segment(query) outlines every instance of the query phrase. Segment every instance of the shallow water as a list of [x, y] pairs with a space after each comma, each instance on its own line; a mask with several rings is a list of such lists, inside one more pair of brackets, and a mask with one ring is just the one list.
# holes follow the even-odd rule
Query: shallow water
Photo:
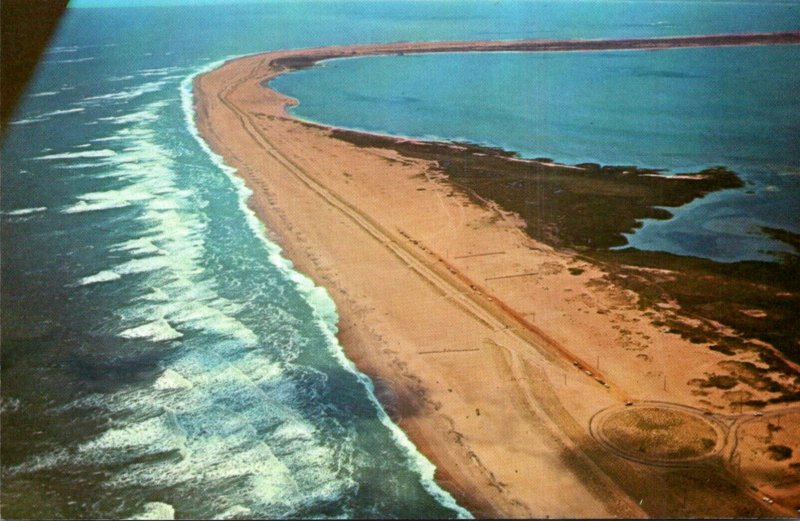
[[636, 247], [728, 261], [744, 259], [772, 259], [768, 252], [789, 249], [759, 232], [762, 225], [800, 232], [797, 216], [800, 209], [800, 99], [794, 94], [800, 81], [800, 46], [753, 47], [589, 52], [523, 53], [478, 53], [374, 57], [334, 60], [272, 80], [271, 86], [301, 101], [290, 110], [297, 116], [334, 125], [396, 135], [475, 142], [514, 151], [526, 157], [549, 157], [565, 163], [593, 162], [664, 169], [667, 174], [698, 170], [722, 164], [738, 172], [748, 182], [746, 188], [715, 194], [676, 211], [676, 218], [668, 221], [647, 220], [641, 230], [627, 238]]

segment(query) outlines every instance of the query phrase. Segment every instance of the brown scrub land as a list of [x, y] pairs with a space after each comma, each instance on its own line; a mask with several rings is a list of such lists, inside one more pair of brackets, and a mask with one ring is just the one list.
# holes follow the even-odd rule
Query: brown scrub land
[[[591, 50], [800, 43], [800, 32], [627, 40], [413, 43], [351, 46], [275, 52], [235, 59], [195, 80], [197, 123], [204, 138], [242, 176], [253, 191], [250, 203], [288, 259], [331, 293], [340, 313], [339, 338], [348, 356], [375, 382], [379, 400], [421, 451], [437, 466], [437, 481], [478, 517], [731, 517], [796, 516], [800, 506], [799, 355], [800, 280], [797, 257], [787, 254], [781, 263], [747, 262], [729, 264], [630, 249], [612, 250], [641, 218], [669, 218], [669, 213], [654, 207], [679, 206], [715, 190], [741, 187], [739, 176], [723, 167], [670, 177], [631, 166], [561, 165], [545, 159], [525, 160], [505, 151], [461, 143], [435, 143], [366, 134], [302, 122], [288, 115], [285, 108], [295, 102], [265, 86], [276, 75], [334, 57], [430, 52]], [[764, 230], [790, 244], [798, 238], [783, 230]]]

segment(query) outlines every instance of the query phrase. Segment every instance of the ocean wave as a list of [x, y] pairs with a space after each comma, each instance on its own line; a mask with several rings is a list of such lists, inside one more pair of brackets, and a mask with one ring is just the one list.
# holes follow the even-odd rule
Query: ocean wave
[[34, 117], [32, 118], [25, 118], [11, 121], [10, 124], [13, 125], [23, 125], [40, 122], [45, 121], [47, 121], [47, 118], [40, 118]]
[[[128, 142], [141, 140], [152, 139], [153, 133], [151, 130], [139, 127], [129, 127], [118, 130], [112, 135], [92, 139], [93, 143], [102, 142]], [[151, 122], [157, 119], [158, 109], [164, 106], [160, 101], [146, 106], [144, 110], [115, 117], [108, 117], [100, 118], [100, 120], [112, 123], [126, 122], [133, 117], [135, 117], [131, 122], [141, 121], [146, 122]]]
[[156, 102], [147, 106], [144, 110], [130, 113], [119, 116], [105, 117], [98, 118], [99, 121], [108, 122], [114, 124], [124, 125], [136, 123], [147, 123], [155, 121], [158, 119], [157, 113], [158, 109], [166, 106], [166, 102]]
[[112, 150], [106, 149], [100, 150], [91, 150], [75, 152], [66, 152], [46, 155], [32, 158], [36, 160], [51, 160], [74, 159], [97, 158], [107, 158], [116, 156], [118, 154]]
[[162, 454], [183, 449], [185, 444], [185, 435], [174, 422], [174, 415], [166, 413], [140, 421], [134, 421], [118, 427], [109, 429], [96, 438], [80, 445], [77, 452], [91, 459], [96, 463], [118, 463], [150, 455]]
[[131, 239], [115, 246], [111, 247], [111, 251], [126, 251], [135, 254], [164, 254], [165, 252], [153, 244], [152, 239], [145, 237], [141, 237], [139, 238]]
[[166, 390], [189, 389], [193, 388], [193, 384], [178, 372], [172, 369], [166, 369], [153, 385], [153, 388], [157, 390]]
[[122, 76], [113, 76], [106, 78], [106, 81], [112, 82], [125, 81], [130, 80], [136, 78], [136, 76], [132, 75], [126, 75]]
[[199, 330], [235, 339], [245, 346], [254, 346], [258, 344], [258, 336], [237, 319], [219, 310], [215, 307], [200, 303], [185, 304], [171, 316], [178, 323]]
[[27, 474], [31, 474], [43, 470], [57, 468], [63, 465], [69, 464], [71, 456], [70, 452], [65, 449], [57, 449], [53, 451], [36, 455], [17, 465], [11, 466], [4, 465], [4, 477], [8, 477]]
[[42, 91], [44, 92], [32, 93], [34, 94], [29, 94], [28, 97], [42, 97], [53, 96], [59, 94], [59, 92], [57, 91]]
[[78, 51], [81, 48], [77, 46], [59, 46], [57, 47], [53, 47], [47, 50], [44, 54], [51, 54], [70, 53]]
[[[110, 465], [122, 467], [104, 482], [104, 488], [169, 488], [187, 497], [194, 496], [193, 503], [199, 508], [207, 509], [208, 517], [225, 519], [251, 513], [268, 518], [281, 516], [315, 504], [328, 504], [357, 488], [350, 460], [340, 458], [341, 449], [352, 445], [351, 433], [333, 438], [324, 436], [305, 418], [262, 389], [254, 378], [266, 377], [279, 381], [290, 377], [288, 370], [250, 351], [241, 357], [220, 354], [217, 346], [188, 350], [170, 363], [149, 388], [127, 388], [110, 395], [84, 397], [62, 410], [94, 409], [100, 405], [116, 418], [111, 428], [92, 439], [65, 450], [58, 450], [34, 458], [10, 470], [11, 475], [65, 466]], [[212, 498], [207, 495], [209, 485], [218, 492]]]
[[75, 214], [98, 211], [121, 208], [127, 207], [131, 204], [126, 201], [99, 201], [92, 203], [82, 200], [72, 205], [61, 209], [61, 213], [70, 214]]
[[122, 277], [117, 273], [112, 271], [104, 270], [93, 275], [81, 278], [77, 283], [77, 285], [82, 286], [111, 281], [118, 280]]
[[78, 113], [85, 111], [85, 108], [79, 107], [77, 108], [65, 109], [44, 113], [37, 117], [41, 118], [47, 118], [60, 115]]
[[153, 197], [153, 193], [136, 186], [129, 186], [127, 188], [102, 192], [91, 192], [78, 196], [79, 202], [64, 208], [60, 212], [68, 214], [81, 213], [111, 209], [122, 208], [130, 206], [136, 202], [148, 200]]
[[[108, 137], [128, 144], [111, 161], [116, 167], [99, 175], [134, 180], [129, 186], [120, 190], [85, 194], [79, 198], [88, 203], [100, 201], [116, 204], [128, 203], [138, 205], [143, 210], [136, 218], [146, 226], [142, 234], [111, 246], [110, 251], [140, 256], [113, 267], [110, 271], [119, 275], [158, 272], [151, 281], [158, 284], [158, 293], [151, 290], [136, 301], [141, 303], [123, 312], [130, 320], [144, 320], [151, 321], [164, 318], [181, 327], [230, 338], [245, 346], [255, 346], [258, 341], [257, 335], [233, 316], [238, 311], [232, 303], [220, 298], [212, 288], [214, 283], [197, 283], [204, 272], [199, 260], [203, 257], [205, 219], [197, 210], [203, 207], [203, 203], [191, 200], [195, 196], [191, 190], [177, 188], [174, 183], [176, 175], [174, 161], [169, 150], [157, 142], [157, 135], [147, 127], [149, 118], [138, 120], [135, 126], [122, 129]], [[146, 106], [141, 112], [155, 116], [164, 105], [159, 102]]]
[[7, 413], [14, 412], [19, 410], [21, 406], [21, 401], [16, 398], [11, 398], [7, 397], [0, 397], [0, 413]]
[[37, 116], [15, 120], [9, 123], [13, 125], [23, 125], [47, 121], [51, 119], [54, 116], [83, 112], [85, 108], [74, 108], [70, 109], [58, 110], [41, 114]]
[[214, 284], [210, 280], [203, 283], [192, 282], [187, 271], [197, 272], [191, 265], [192, 259], [186, 260], [169, 255], [159, 257], [139, 259], [127, 262], [113, 269], [116, 273], [127, 272], [154, 272], [159, 269], [158, 289], [152, 290], [138, 298], [139, 304], [127, 308], [120, 314], [125, 321], [153, 320], [162, 317], [184, 329], [192, 330], [209, 335], [215, 335], [234, 341], [239, 348], [251, 348], [259, 344], [259, 336], [235, 317], [241, 306], [218, 296], [213, 288]]
[[81, 58], [70, 59], [60, 60], [50, 60], [43, 62], [49, 64], [61, 64], [78, 63], [92, 61], [96, 59], [93, 57], [85, 57]]
[[252, 510], [248, 508], [241, 505], [236, 505], [219, 514], [213, 517], [212, 519], [218, 520], [237, 519], [252, 518], [253, 516]]
[[97, 101], [102, 101], [109, 100], [116, 101], [120, 100], [125, 101], [150, 93], [159, 91], [166, 83], [166, 81], [162, 80], [160, 81], [150, 82], [139, 85], [134, 88], [116, 92], [84, 98], [80, 103], [89, 103]]
[[114, 271], [122, 275], [143, 273], [150, 272], [167, 268], [170, 266], [170, 259], [165, 255], [155, 256], [132, 259], [114, 268]]
[[158, 68], [144, 69], [137, 71], [137, 75], [145, 77], [154, 76], [165, 76], [173, 72], [181, 71], [181, 67], [164, 67], [162, 68]]
[[32, 208], [26, 208], [14, 210], [3, 212], [3, 215], [10, 216], [23, 216], [38, 213], [45, 212], [47, 209], [47, 207], [34, 207]]
[[152, 302], [164, 302], [169, 300], [169, 295], [161, 289], [156, 287], [157, 288], [149, 288], [152, 290], [150, 292], [141, 296], [136, 299], [140, 300]]
[[57, 164], [52, 166], [52, 168], [63, 170], [77, 170], [104, 167], [108, 165], [108, 161], [99, 161], [97, 162], [68, 163], [62, 164]]
[[119, 333], [119, 337], [130, 339], [146, 339], [157, 342], [173, 340], [180, 338], [184, 335], [176, 330], [164, 319], [159, 319], [154, 321], [137, 327], [126, 329]]
[[[104, 406], [120, 417], [140, 418], [149, 412], [167, 411], [142, 419], [123, 422], [94, 439], [79, 446], [76, 452], [83, 460], [101, 464], [125, 464], [125, 471], [112, 476], [105, 485], [112, 487], [168, 487], [188, 491], [199, 490], [213, 483], [236, 483], [227, 493], [223, 489], [213, 501], [216, 517], [225, 518], [245, 509], [267, 517], [284, 515], [303, 505], [318, 502], [326, 503], [356, 487], [350, 472], [344, 469], [331, 440], [318, 435], [312, 425], [300, 415], [276, 402], [239, 369], [239, 365], [218, 357], [212, 350], [204, 353], [193, 351], [180, 358], [158, 378], [152, 389], [118, 393], [104, 402]], [[345, 439], [336, 439], [336, 446], [352, 442]], [[88, 400], [83, 406], [93, 407]], [[139, 463], [146, 456], [148, 463]]]
[[175, 519], [175, 510], [173, 506], [169, 504], [160, 502], [149, 502], [144, 505], [142, 512], [132, 517], [131, 519], [138, 520], [171, 520]]

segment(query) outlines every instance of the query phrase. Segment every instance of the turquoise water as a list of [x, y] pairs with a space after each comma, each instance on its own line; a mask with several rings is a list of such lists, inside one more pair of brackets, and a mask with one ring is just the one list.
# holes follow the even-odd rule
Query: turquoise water
[[336, 3], [271, 3], [196, 7], [69, 9], [2, 143], [2, 190], [0, 196], [2, 363], [2, 513], [4, 518], [241, 517], [453, 517], [467, 513], [432, 481], [433, 469], [375, 403], [370, 381], [353, 369], [336, 340], [336, 311], [326, 292], [292, 269], [245, 206], [247, 192], [232, 172], [208, 151], [194, 128], [190, 84], [193, 76], [231, 56], [271, 49], [378, 41], [486, 38], [635, 36], [799, 28], [796, 4], [502, 2], [498, 3], [413, 2]]
[[301, 101], [291, 112], [304, 118], [350, 128], [431, 139], [460, 140], [502, 147], [528, 157], [550, 157], [565, 163], [595, 162], [665, 169], [667, 174], [692, 171], [723, 164], [739, 172], [749, 185], [743, 189], [715, 194], [678, 211], [671, 221], [649, 221], [628, 240], [633, 246], [728, 261], [743, 259], [770, 259], [768, 251], [784, 251], [787, 247], [760, 234], [761, 225], [800, 231], [800, 126], [800, 46], [763, 47], [712, 48], [641, 51], [423, 55], [332, 60], [313, 68], [285, 75], [270, 82], [273, 87]]

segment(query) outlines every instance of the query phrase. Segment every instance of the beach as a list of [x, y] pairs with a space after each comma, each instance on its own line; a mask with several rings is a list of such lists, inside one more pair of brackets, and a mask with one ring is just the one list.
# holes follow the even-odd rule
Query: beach
[[[761, 400], [769, 406], [754, 408], [722, 386], [704, 385], [722, 367], [751, 368], [791, 390], [798, 365], [775, 354], [781, 364], [765, 366], [759, 351], [743, 349], [728, 353], [708, 348], [713, 342], [682, 333], [676, 322], [690, 329], [677, 301], [651, 302], [621, 280], [637, 272], [670, 279], [674, 269], [581, 256], [575, 237], [556, 247], [532, 236], [529, 222], [511, 206], [483, 196], [442, 167], [443, 158], [521, 164], [544, 171], [592, 170], [588, 165], [559, 165], [544, 161], [525, 161], [468, 145], [430, 143], [342, 131], [296, 120], [285, 111], [294, 101], [264, 86], [274, 76], [325, 59], [360, 55], [429, 52], [648, 49], [687, 46], [797, 43], [797, 33], [639, 40], [413, 43], [284, 51], [235, 59], [195, 80], [194, 90], [198, 128], [206, 141], [244, 179], [253, 193], [248, 202], [294, 266], [328, 291], [339, 310], [339, 339], [350, 359], [373, 380], [379, 401], [425, 456], [437, 466], [437, 481], [478, 517], [790, 516], [800, 493], [799, 485], [775, 487], [773, 475], [753, 478], [767, 456], [749, 455], [745, 467], [734, 468], [738, 427], [780, 417], [789, 425], [799, 412], [790, 400], [769, 402], [780, 393], [754, 383], [746, 400]], [[651, 438], [634, 428], [640, 416], [662, 427], [666, 435], [683, 424], [691, 434], [670, 453], [652, 452], [642, 440]], [[702, 172], [680, 182], [689, 200], [736, 182], [725, 172]], [[758, 437], [750, 434], [746, 444], [759, 445]], [[638, 454], [625, 450], [641, 442]], [[624, 186], [631, 174], [619, 171]], [[578, 182], [563, 173], [570, 187]]]

